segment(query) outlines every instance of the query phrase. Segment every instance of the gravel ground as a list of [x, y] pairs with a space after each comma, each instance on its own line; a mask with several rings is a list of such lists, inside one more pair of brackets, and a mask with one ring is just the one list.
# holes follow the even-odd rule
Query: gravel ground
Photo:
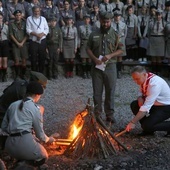
[[[50, 170], [110, 170], [116, 169], [117, 170], [127, 170], [131, 169], [136, 170], [160, 170], [169, 169], [170, 165], [170, 156], [169, 158], [170, 150], [170, 138], [163, 138], [164, 132], [158, 132], [153, 136], [143, 137], [139, 137], [137, 134], [141, 132], [140, 124], [138, 124], [136, 129], [129, 134], [125, 134], [119, 137], [120, 141], [126, 145], [129, 150], [128, 152], [121, 151], [107, 159], [74, 160], [68, 158], [63, 155], [57, 155], [56, 149], [52, 149], [48, 146], [46, 146], [50, 156], [47, 162]], [[92, 84], [91, 79], [83, 79], [80, 77], [76, 76], [70, 79], [66, 79], [61, 75], [58, 80], [50, 80], [40, 102], [45, 107], [44, 120], [44, 129], [48, 136], [57, 132], [60, 134], [60, 138], [67, 138], [69, 132], [69, 128], [73, 121], [75, 117], [75, 115], [85, 109], [89, 97], [92, 101]], [[136, 99], [138, 92], [139, 88], [132, 80], [129, 74], [125, 72], [123, 75], [122, 79], [118, 79], [117, 82], [115, 98], [115, 118], [117, 122], [113, 125], [112, 129], [113, 133], [117, 132], [125, 128], [125, 127], [128, 122], [133, 116], [130, 110], [129, 106], [132, 100]], [[1, 83], [0, 89], [3, 89], [12, 82], [8, 82], [6, 83]], [[11, 161], [5, 159], [8, 168]]]

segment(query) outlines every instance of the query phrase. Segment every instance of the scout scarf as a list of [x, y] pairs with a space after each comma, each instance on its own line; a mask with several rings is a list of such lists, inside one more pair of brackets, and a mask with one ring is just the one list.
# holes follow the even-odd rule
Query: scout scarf
[[148, 86], [151, 78], [155, 76], [155, 74], [149, 72], [148, 74], [147, 72], [147, 77], [146, 81], [142, 86], [141, 84], [141, 89], [142, 95], [144, 99], [147, 97], [147, 93], [146, 95], [148, 87]]

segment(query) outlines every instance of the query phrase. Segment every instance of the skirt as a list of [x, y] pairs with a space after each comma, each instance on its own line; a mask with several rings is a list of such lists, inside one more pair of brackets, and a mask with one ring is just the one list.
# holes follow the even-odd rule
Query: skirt
[[67, 59], [75, 58], [75, 40], [74, 39], [72, 40], [63, 40], [63, 56], [66, 60]]
[[149, 43], [147, 51], [147, 55], [152, 56], [164, 56], [165, 52], [165, 41], [164, 36], [150, 36], [149, 39]]
[[133, 28], [128, 28], [127, 31], [127, 36], [125, 40], [125, 42], [126, 46], [132, 45], [136, 45], [136, 39], [133, 38], [134, 34], [134, 28], [132, 27]]
[[87, 46], [87, 40], [86, 40], [82, 41], [82, 43], [80, 49], [80, 57], [83, 58], [89, 58], [89, 55], [88, 55], [86, 50]]

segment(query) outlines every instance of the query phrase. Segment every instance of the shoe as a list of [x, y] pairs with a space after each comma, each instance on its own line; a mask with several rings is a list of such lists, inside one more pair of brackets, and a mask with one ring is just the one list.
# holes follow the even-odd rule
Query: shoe
[[116, 120], [113, 118], [107, 117], [106, 120], [108, 123], [116, 123]]
[[147, 62], [147, 58], [143, 58], [143, 61], [146, 62]]
[[130, 62], [134, 61], [132, 60], [134, 59], [129, 59]]
[[138, 61], [141, 62], [142, 62], [142, 58], [139, 58]]
[[154, 132], [149, 132], [143, 131], [139, 134], [137, 135], [140, 136], [153, 136], [154, 134]]
[[117, 76], [118, 79], [121, 79], [121, 73], [122, 72], [118, 71]]
[[54, 79], [58, 79], [58, 75], [54, 75], [53, 78]]
[[84, 72], [82, 78], [85, 79], [87, 78], [86, 72], [85, 74]]
[[167, 134], [163, 136], [166, 137], [170, 137], [170, 131], [167, 131]]
[[89, 80], [91, 78], [91, 74], [88, 72], [87, 71], [86, 75]]

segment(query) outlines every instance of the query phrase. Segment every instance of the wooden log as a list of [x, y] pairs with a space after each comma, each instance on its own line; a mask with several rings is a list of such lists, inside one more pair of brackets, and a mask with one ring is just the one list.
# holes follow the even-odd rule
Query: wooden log
[[56, 139], [56, 142], [65, 142], [70, 143], [74, 140], [68, 139]]
[[57, 142], [56, 140], [55, 144], [58, 145], [69, 146], [70, 144], [71, 143], [65, 142]]
[[120, 142], [114, 135], [110, 130], [111, 129], [108, 129], [106, 125], [104, 123], [102, 119], [98, 116], [97, 115], [96, 119], [99, 124], [106, 130], [117, 143], [124, 149], [126, 150], [124, 151], [128, 151], [128, 150], [125, 145]]

